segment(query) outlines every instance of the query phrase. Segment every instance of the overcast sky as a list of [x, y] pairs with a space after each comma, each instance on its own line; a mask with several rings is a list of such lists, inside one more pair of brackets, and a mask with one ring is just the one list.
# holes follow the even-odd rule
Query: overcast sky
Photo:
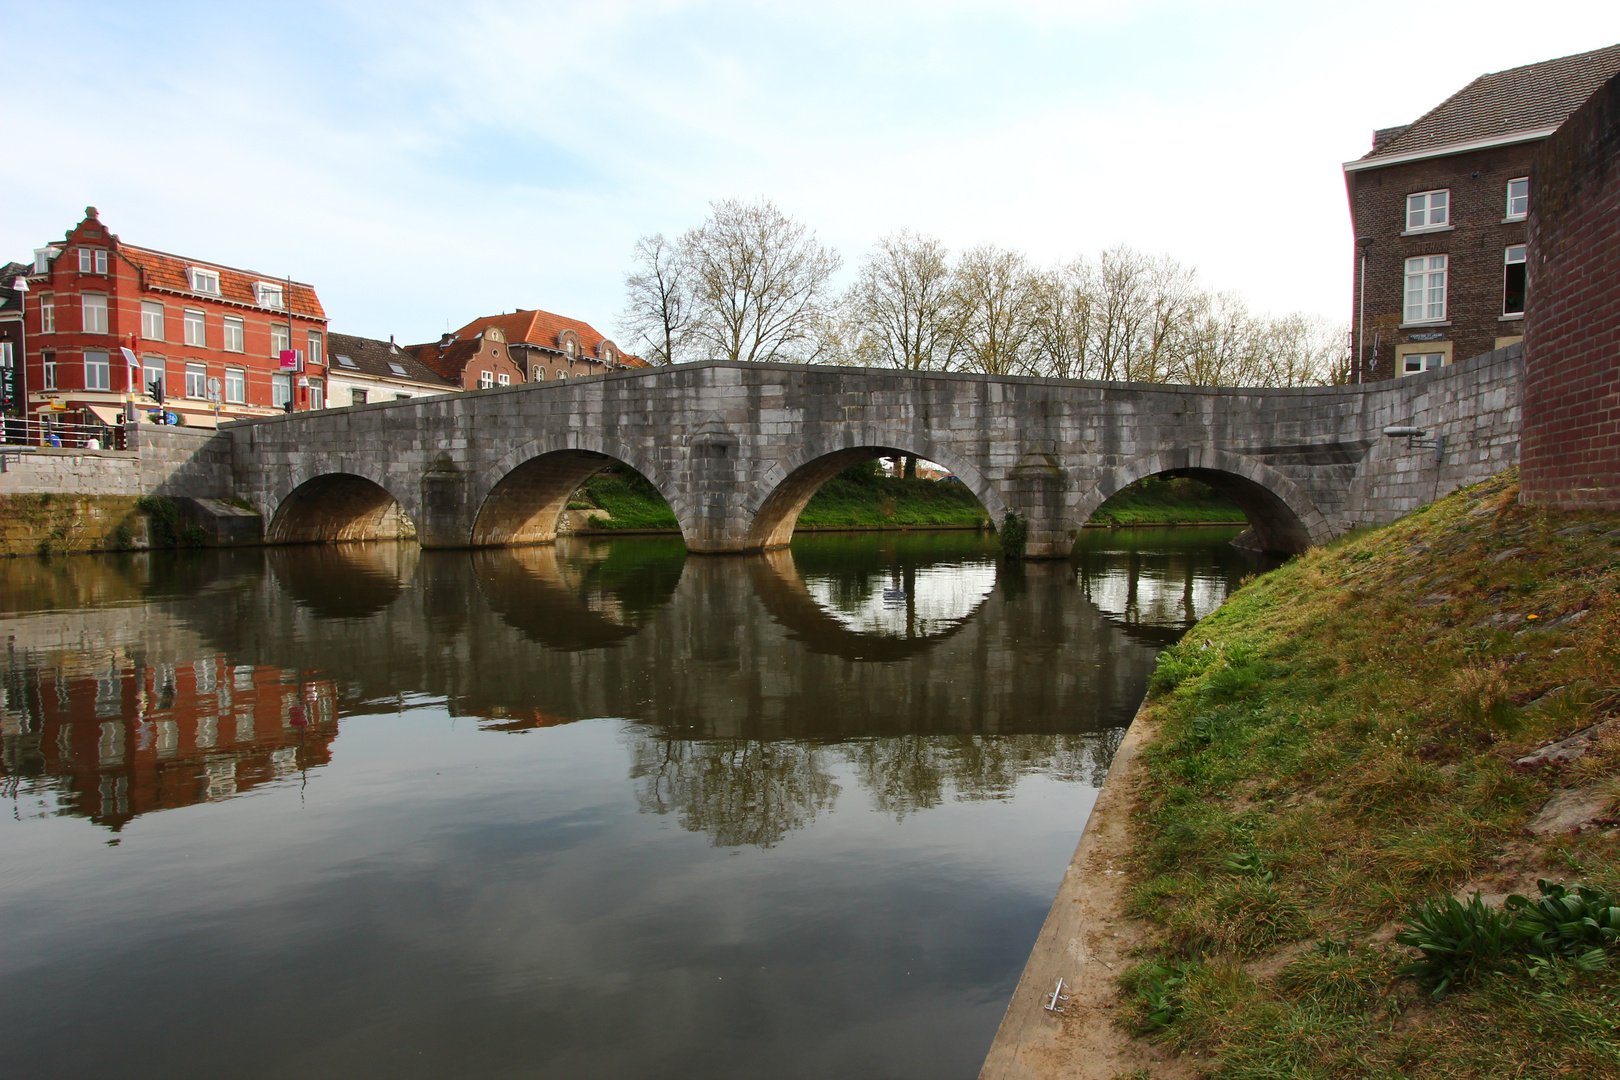
[[770, 197], [844, 255], [846, 280], [874, 238], [902, 227], [937, 235], [954, 249], [991, 242], [1052, 262], [1122, 242], [1193, 264], [1208, 284], [1241, 291], [1257, 309], [1348, 317], [1352, 241], [1340, 164], [1367, 151], [1373, 128], [1411, 121], [1478, 74], [1620, 42], [1620, 3], [1395, 3], [976, 3], [819, 0], [804, 4], [562, 2], [108, 3], [0, 0], [0, 61], [11, 75], [4, 105], [0, 257], [25, 260], [76, 222], [90, 203], [125, 241], [315, 284], [335, 331], [419, 342], [482, 314], [535, 306], [583, 318], [615, 337], [624, 276], [636, 236], [697, 225], [712, 199]]

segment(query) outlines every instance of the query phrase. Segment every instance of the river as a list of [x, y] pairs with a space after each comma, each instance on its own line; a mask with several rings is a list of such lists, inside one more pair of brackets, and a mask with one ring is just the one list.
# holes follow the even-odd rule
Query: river
[[1, 1076], [362, 1077], [974, 1077], [1158, 651], [1254, 568], [1227, 543], [1235, 529], [1087, 533], [1072, 562], [998, 566], [991, 537], [970, 533], [819, 534], [765, 557], [688, 557], [677, 540], [634, 538], [466, 553], [386, 544], [0, 560], [0, 631], [5, 635], [2, 778], [10, 813], [0, 827]]

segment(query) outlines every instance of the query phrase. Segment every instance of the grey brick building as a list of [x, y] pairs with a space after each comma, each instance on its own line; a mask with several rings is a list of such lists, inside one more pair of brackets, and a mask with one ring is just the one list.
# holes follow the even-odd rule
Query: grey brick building
[[1412, 123], [1376, 131], [1370, 152], [1343, 165], [1357, 246], [1352, 317], [1362, 378], [1370, 381], [1404, 376], [1517, 343], [1523, 335], [1527, 241], [1526, 220], [1532, 198], [1531, 164], [1540, 148], [1562, 122], [1620, 68], [1620, 44], [1594, 51], [1483, 75]]

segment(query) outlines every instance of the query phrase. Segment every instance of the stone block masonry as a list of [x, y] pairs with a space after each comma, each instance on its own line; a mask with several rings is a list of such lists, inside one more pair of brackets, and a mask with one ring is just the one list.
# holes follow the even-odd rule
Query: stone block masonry
[[[549, 542], [577, 483], [615, 459], [641, 472], [668, 500], [691, 550], [702, 552], [766, 551], [787, 543], [802, 507], [822, 482], [855, 462], [878, 455], [911, 454], [946, 465], [974, 493], [995, 522], [1011, 511], [1028, 522], [1028, 553], [1036, 558], [1068, 555], [1076, 532], [1110, 494], [1148, 475], [1188, 475], [1216, 486], [1244, 507], [1261, 548], [1295, 552], [1359, 525], [1385, 523], [1462, 485], [1484, 479], [1517, 461], [1521, 350], [1514, 346], [1399, 381], [1357, 386], [1277, 389], [1149, 385], [769, 364], [705, 363], [240, 422], [228, 426], [235, 493], [263, 513], [273, 543], [364, 538], [389, 525], [382, 511], [396, 503], [426, 547], [470, 547]], [[1416, 425], [1447, 440], [1442, 458], [1381, 434], [1390, 425]]]
[[[910, 454], [945, 465], [973, 492], [995, 523], [1011, 512], [1026, 522], [1030, 557], [1064, 557], [1094, 510], [1113, 493], [1147, 475], [1193, 476], [1223, 491], [1243, 508], [1253, 527], [1252, 546], [1292, 553], [1358, 526], [1387, 522], [1462, 485], [1484, 479], [1517, 461], [1522, 350], [1515, 346], [1397, 381], [1357, 386], [1274, 389], [1151, 385], [771, 364], [704, 363], [281, 416], [230, 424], [216, 432], [142, 425], [129, 430], [127, 452], [31, 451], [9, 456], [0, 493], [153, 494], [195, 501], [239, 499], [261, 514], [270, 543], [416, 537], [425, 547], [450, 548], [546, 543], [555, 538], [570, 495], [583, 480], [616, 459], [641, 472], [669, 502], [688, 546], [696, 552], [748, 552], [783, 547], [814, 490], [845, 467], [876, 456]], [[1415, 425], [1446, 439], [1442, 458], [1381, 434], [1388, 425]], [[240, 539], [238, 524], [216, 505], [206, 524]]]
[[1567, 508], [1620, 509], [1620, 76], [1614, 77], [1566, 121], [1544, 146], [1532, 173], [1531, 245], [1521, 496], [1524, 501]]

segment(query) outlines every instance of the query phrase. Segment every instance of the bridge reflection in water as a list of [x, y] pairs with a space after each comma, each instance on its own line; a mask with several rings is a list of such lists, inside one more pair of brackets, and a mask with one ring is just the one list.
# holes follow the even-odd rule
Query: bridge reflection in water
[[[523, 1070], [536, 1074], [941, 1076], [975, 1068], [1159, 648], [1251, 566], [1207, 536], [1179, 549], [1163, 532], [1087, 542], [1075, 562], [997, 567], [991, 537], [968, 533], [808, 536], [788, 550], [740, 560], [688, 559], [680, 543], [648, 538], [468, 552], [426, 552], [394, 543], [0, 562], [0, 627], [9, 639], [0, 722], [12, 862], [31, 871], [0, 886], [0, 910], [33, 926], [0, 984], [17, 1003], [0, 1071], [83, 1069], [128, 1073], [129, 1055], [183, 1073], [219, 1056], [260, 1061], [266, 1028], [209, 1021], [231, 992], [256, 1016], [285, 1015], [311, 985], [325, 985], [315, 1057], [277, 1058], [242, 1075], [405, 1075]], [[223, 956], [258, 942], [252, 982], [172, 953], [171, 920], [188, 925], [187, 957]], [[124, 842], [116, 865], [58, 831], [85, 817]], [[90, 998], [71, 971], [101, 970]], [[87, 1039], [50, 1037], [68, 1019]]]

